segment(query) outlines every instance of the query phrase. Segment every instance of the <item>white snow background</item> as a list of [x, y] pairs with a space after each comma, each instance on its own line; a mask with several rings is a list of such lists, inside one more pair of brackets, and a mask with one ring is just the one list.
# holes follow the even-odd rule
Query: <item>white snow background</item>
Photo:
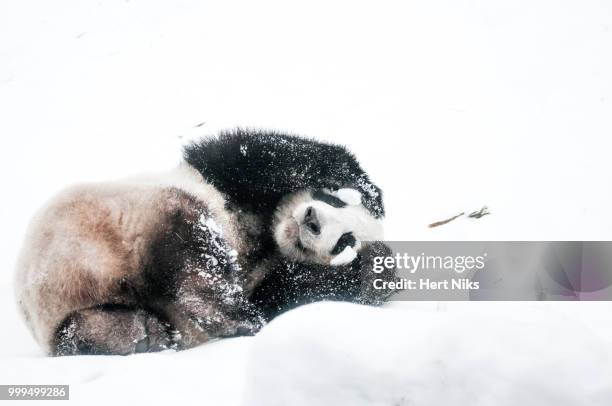
[[[289, 1], [1, 0], [0, 5], [0, 170], [2, 188], [0, 278], [0, 384], [70, 384], [72, 404], [142, 403], [225, 405], [609, 405], [612, 401], [612, 304], [602, 303], [394, 303], [380, 310], [326, 302], [291, 311], [270, 324], [258, 336], [214, 342], [189, 351], [119, 357], [44, 358], [19, 319], [11, 295], [14, 262], [29, 218], [55, 191], [75, 182], [113, 179], [170, 168], [178, 162], [182, 143], [224, 128], [247, 126], [285, 130], [348, 145], [385, 194], [387, 240], [609, 240], [612, 235], [612, 165], [610, 161], [612, 126], [612, 3], [604, 1], [449, 1]], [[493, 214], [478, 220], [461, 219], [433, 230], [425, 225], [487, 204]]]

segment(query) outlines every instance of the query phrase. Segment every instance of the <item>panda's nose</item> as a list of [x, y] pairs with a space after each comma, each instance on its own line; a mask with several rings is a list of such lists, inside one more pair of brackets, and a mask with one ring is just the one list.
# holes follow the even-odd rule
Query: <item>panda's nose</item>
[[321, 227], [317, 216], [316, 211], [313, 207], [308, 207], [304, 216], [303, 223], [308, 229], [311, 233], [315, 235], [319, 235], [321, 231]]

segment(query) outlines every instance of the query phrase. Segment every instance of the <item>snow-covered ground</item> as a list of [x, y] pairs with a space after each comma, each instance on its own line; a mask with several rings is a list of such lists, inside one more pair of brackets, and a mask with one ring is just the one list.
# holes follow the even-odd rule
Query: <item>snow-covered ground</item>
[[[352, 305], [324, 304], [298, 309], [273, 322], [257, 336], [212, 343], [190, 351], [122, 357], [50, 359], [43, 357], [17, 316], [11, 290], [13, 266], [29, 217], [52, 193], [74, 182], [113, 179], [173, 167], [180, 159], [180, 146], [190, 139], [228, 127], [249, 126], [287, 130], [349, 145], [385, 194], [388, 240], [611, 240], [612, 166], [610, 159], [612, 124], [612, 4], [600, 1], [334, 1], [248, 1], [6, 0], [0, 2], [0, 173], [2, 183], [0, 285], [0, 383], [70, 383], [72, 401], [103, 403], [121, 398], [226, 405], [314, 405], [503, 404], [609, 404], [612, 399], [612, 303], [394, 303], [383, 309], [367, 309]], [[432, 230], [425, 225], [486, 204], [494, 214], [478, 220], [462, 219]]]

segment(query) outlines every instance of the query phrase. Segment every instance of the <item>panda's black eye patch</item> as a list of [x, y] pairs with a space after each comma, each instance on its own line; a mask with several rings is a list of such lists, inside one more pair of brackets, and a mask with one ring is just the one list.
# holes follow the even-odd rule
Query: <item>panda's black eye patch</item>
[[339, 198], [319, 189], [314, 192], [312, 196], [314, 200], [321, 201], [333, 207], [338, 208], [344, 208], [347, 204]]
[[348, 232], [349, 233], [344, 233], [338, 240], [331, 252], [332, 255], [336, 255], [341, 253], [347, 247], [354, 247], [356, 243], [356, 239], [354, 237], [352, 233]]

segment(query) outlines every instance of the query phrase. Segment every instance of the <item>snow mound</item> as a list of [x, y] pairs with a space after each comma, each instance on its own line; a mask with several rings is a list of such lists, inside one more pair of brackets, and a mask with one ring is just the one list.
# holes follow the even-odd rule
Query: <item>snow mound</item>
[[610, 378], [610, 349], [586, 328], [549, 306], [522, 304], [471, 306], [454, 312], [424, 311], [408, 304], [402, 304], [404, 308], [373, 308], [344, 303], [317, 303], [291, 311], [271, 322], [258, 336], [254, 343], [247, 366], [245, 405], [256, 406], [314, 405], [323, 406], [352, 405], [437, 405], [459, 404], [482, 405], [605, 405], [612, 399], [612, 382]]

